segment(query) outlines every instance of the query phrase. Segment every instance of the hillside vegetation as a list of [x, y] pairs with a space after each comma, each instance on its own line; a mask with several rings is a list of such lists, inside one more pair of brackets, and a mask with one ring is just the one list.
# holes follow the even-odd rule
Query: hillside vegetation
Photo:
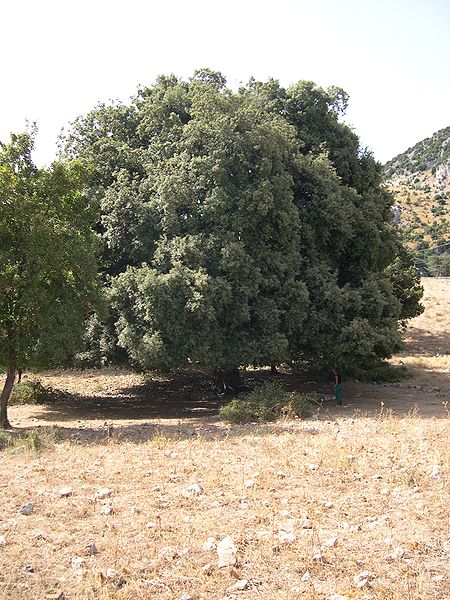
[[437, 132], [391, 160], [384, 166], [389, 188], [394, 192], [396, 201], [395, 212], [404, 240], [416, 252], [418, 265], [431, 274], [440, 275], [450, 275], [450, 260], [448, 256], [450, 239], [450, 213], [449, 209], [450, 187], [450, 127], [446, 127]]

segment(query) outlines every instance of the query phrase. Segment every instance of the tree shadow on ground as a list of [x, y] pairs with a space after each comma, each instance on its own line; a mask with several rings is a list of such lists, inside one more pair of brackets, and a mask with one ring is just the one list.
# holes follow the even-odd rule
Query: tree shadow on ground
[[84, 445], [121, 442], [142, 443], [160, 438], [177, 439], [194, 439], [198, 437], [209, 439], [217, 439], [288, 432], [301, 434], [305, 431], [312, 430], [317, 422], [348, 418], [376, 417], [391, 412], [393, 416], [404, 416], [414, 411], [421, 417], [445, 418], [447, 414], [439, 393], [431, 390], [418, 390], [410, 383], [395, 384], [391, 386], [382, 384], [374, 385], [352, 381], [344, 382], [344, 407], [336, 407], [332, 395], [332, 382], [326, 379], [312, 379], [296, 373], [284, 372], [274, 375], [268, 370], [246, 370], [242, 373], [245, 386], [249, 389], [268, 381], [277, 381], [288, 391], [303, 393], [316, 393], [323, 400], [315, 419], [273, 424], [227, 425], [219, 422], [219, 408], [231, 399], [213, 391], [210, 377], [203, 373], [185, 372], [175, 372], [170, 377], [149, 379], [143, 384], [117, 389], [105, 394], [84, 396], [67, 394], [65, 402], [44, 406], [28, 417], [37, 421], [37, 431], [45, 431], [56, 424], [61, 439]]
[[412, 356], [434, 356], [438, 354], [450, 354], [450, 333], [446, 331], [438, 332], [440, 333], [431, 332], [412, 326], [408, 328], [407, 339], [407, 347], [403, 353]]

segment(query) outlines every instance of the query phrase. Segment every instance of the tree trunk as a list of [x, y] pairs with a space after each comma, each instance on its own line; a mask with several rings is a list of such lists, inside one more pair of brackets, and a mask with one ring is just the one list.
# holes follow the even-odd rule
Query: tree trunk
[[217, 371], [215, 375], [215, 385], [219, 391], [219, 392], [227, 394], [232, 394], [237, 392], [242, 388], [242, 384], [238, 367], [231, 369], [225, 369]]
[[278, 373], [277, 366], [275, 363], [271, 363], [271, 374], [276, 374]]
[[7, 414], [7, 408], [10, 395], [14, 384], [16, 373], [16, 349], [14, 341], [11, 341], [9, 348], [9, 356], [7, 377], [1, 394], [0, 417], [0, 426], [6, 429], [10, 429], [11, 425], [9, 422]]

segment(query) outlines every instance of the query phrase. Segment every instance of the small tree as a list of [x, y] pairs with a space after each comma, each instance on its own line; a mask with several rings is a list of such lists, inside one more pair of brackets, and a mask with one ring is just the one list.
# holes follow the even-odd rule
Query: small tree
[[96, 239], [91, 227], [95, 214], [94, 208], [82, 192], [88, 170], [79, 162], [56, 163], [48, 170], [36, 168], [32, 162], [33, 134], [12, 135], [9, 144], [0, 144], [0, 365], [6, 367], [7, 374], [1, 397], [0, 426], [9, 427], [7, 407], [17, 370], [26, 367], [42, 367], [60, 364], [77, 349], [81, 339], [85, 313], [96, 294]]

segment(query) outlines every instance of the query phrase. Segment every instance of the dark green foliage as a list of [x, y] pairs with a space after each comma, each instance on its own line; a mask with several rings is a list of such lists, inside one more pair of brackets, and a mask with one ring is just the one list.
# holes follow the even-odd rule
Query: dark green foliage
[[46, 405], [61, 402], [67, 397], [67, 394], [59, 390], [57, 390], [49, 386], [45, 386], [39, 381], [27, 381], [16, 384], [13, 388], [10, 396], [9, 405]]
[[[293, 361], [349, 364], [391, 355], [401, 347], [400, 322], [418, 313], [418, 276], [412, 267], [404, 281], [395, 262], [402, 250], [397, 231], [390, 224], [392, 198], [382, 187], [382, 169], [369, 152], [360, 148], [358, 138], [340, 119], [349, 98], [340, 88], [323, 89], [310, 82], [301, 82], [285, 90], [274, 79], [264, 83], [253, 81], [234, 94], [221, 74], [205, 69], [186, 82], [173, 77], [160, 77], [153, 86], [140, 89], [130, 106], [101, 106], [75, 124], [67, 150], [94, 163], [90, 194], [100, 203], [102, 215], [97, 228], [102, 242], [103, 272], [119, 347], [126, 349], [132, 363], [141, 368], [205, 367], [216, 370], [232, 370], [242, 364], [264, 365]], [[112, 339], [110, 324], [91, 320], [87, 359], [101, 364], [108, 359]]]
[[313, 414], [315, 399], [312, 395], [299, 395], [286, 392], [278, 383], [267, 383], [260, 386], [248, 394], [243, 398], [235, 398], [225, 406], [220, 409], [220, 417], [225, 421], [232, 423], [240, 423], [272, 421], [282, 416], [308, 418]]
[[370, 365], [356, 366], [347, 370], [348, 375], [363, 382], [384, 383], [393, 383], [400, 382], [406, 378], [410, 377], [410, 373], [405, 366], [395, 366], [383, 361], [377, 361]]
[[433, 276], [442, 277], [450, 277], [450, 252], [445, 252], [441, 254], [431, 254], [428, 259], [427, 264], [428, 268]]
[[12, 135], [10, 144], [0, 144], [0, 363], [7, 371], [7, 379], [2, 392], [0, 422], [7, 426], [7, 403], [15, 377], [16, 370], [31, 366], [39, 368], [64, 364], [81, 345], [84, 319], [97, 298], [97, 268], [96, 255], [97, 245], [92, 226], [96, 216], [96, 200], [84, 194], [84, 186], [91, 173], [85, 163], [77, 160], [54, 163], [49, 169], [37, 169], [32, 162], [33, 134]]
[[4, 450], [5, 449], [10, 446], [12, 441], [11, 436], [11, 435], [4, 431], [0, 428], [0, 451]]

